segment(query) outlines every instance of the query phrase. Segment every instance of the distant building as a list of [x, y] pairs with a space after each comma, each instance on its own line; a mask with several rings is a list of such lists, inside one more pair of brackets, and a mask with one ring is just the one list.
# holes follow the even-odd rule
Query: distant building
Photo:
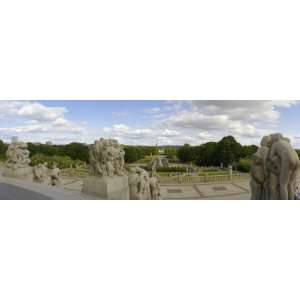
[[44, 144], [48, 145], [52, 145], [54, 144], [50, 141], [46, 141], [46, 143]]

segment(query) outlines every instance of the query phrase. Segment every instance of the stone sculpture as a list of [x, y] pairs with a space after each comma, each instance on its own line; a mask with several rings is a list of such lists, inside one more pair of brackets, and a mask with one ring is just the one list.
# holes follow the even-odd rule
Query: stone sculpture
[[101, 138], [101, 139], [94, 142], [89, 148], [89, 155], [92, 175], [100, 177], [112, 177], [115, 175], [120, 176], [124, 175], [124, 159], [125, 153], [123, 149], [116, 140], [110, 139], [105, 140]]
[[150, 187], [151, 199], [153, 200], [157, 200], [161, 199], [161, 195], [160, 188], [159, 186], [157, 176], [156, 178], [155, 174], [151, 173], [149, 183]]
[[290, 200], [294, 200], [295, 198], [296, 177], [298, 176], [300, 165], [298, 154], [293, 148], [289, 139], [285, 137], [280, 133], [276, 133], [262, 138], [261, 146], [253, 156], [250, 174], [251, 174], [250, 186], [251, 190], [251, 199], [258, 199], [256, 200], [268, 199], [277, 200], [275, 199]]
[[158, 168], [163, 167], [167, 167], [169, 166], [168, 159], [166, 157], [160, 156], [156, 156], [154, 159], [149, 162], [147, 167], [150, 169], [153, 167]]
[[89, 159], [91, 170], [90, 177], [84, 180], [82, 192], [101, 197], [103, 199], [129, 199], [129, 194], [128, 177], [125, 173], [125, 160], [124, 162], [125, 152], [123, 148], [115, 139], [105, 139], [101, 138], [89, 146]]
[[32, 172], [33, 170], [33, 181], [39, 183], [45, 183], [45, 182], [47, 178], [48, 172], [47, 163], [43, 163], [45, 164], [39, 164], [33, 167]]
[[55, 186], [57, 186], [61, 184], [60, 178], [60, 174], [61, 172], [59, 168], [57, 166], [55, 162], [53, 165], [53, 167], [50, 172], [50, 185]]
[[129, 183], [130, 199], [135, 200], [156, 200], [160, 199], [160, 189], [159, 187], [157, 178], [152, 173], [150, 177], [149, 174], [145, 170], [139, 167], [134, 167], [130, 169], [129, 177], [128, 179]]
[[31, 168], [29, 165], [30, 161], [29, 157], [30, 153], [27, 148], [27, 144], [23, 142], [14, 139], [8, 147], [8, 149], [6, 153], [7, 158], [6, 162], [4, 166], [3, 175], [6, 176], [19, 178], [17, 177], [26, 177], [31, 175], [29, 174], [32, 174]]

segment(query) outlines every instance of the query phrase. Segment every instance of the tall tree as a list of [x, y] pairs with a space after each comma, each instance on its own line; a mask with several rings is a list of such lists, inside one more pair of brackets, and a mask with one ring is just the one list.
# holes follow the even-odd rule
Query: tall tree
[[189, 162], [194, 161], [195, 157], [195, 147], [193, 147], [188, 144], [184, 144], [184, 146], [180, 147], [177, 152], [177, 155], [179, 159], [183, 162]]
[[227, 136], [223, 138], [217, 143], [217, 156], [218, 164], [223, 163], [225, 167], [238, 161], [242, 155], [242, 148], [241, 144], [237, 142], [233, 136]]
[[2, 158], [2, 159], [6, 157], [6, 152], [8, 147], [7, 144], [5, 144], [1, 139], [0, 141], [0, 158]]

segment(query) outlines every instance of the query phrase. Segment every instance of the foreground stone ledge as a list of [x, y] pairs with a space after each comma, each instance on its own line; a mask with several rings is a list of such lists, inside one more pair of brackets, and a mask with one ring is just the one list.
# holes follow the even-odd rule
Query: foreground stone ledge
[[[0, 185], [2, 184], [11, 186], [19, 188], [25, 189], [27, 193], [33, 192], [31, 200], [37, 200], [41, 198], [35, 198], [36, 193], [40, 195], [42, 199], [61, 200], [95, 200], [99, 199], [99, 198], [84, 194], [79, 191], [75, 191], [67, 190], [62, 186], [57, 186], [53, 187], [45, 184], [35, 183], [30, 180], [26, 180], [22, 179], [23, 180], [8, 177], [4, 177], [0, 175]], [[12, 195], [11, 194], [8, 199], [19, 200], [25, 199], [20, 195], [14, 198], [15, 192], [13, 187]], [[0, 189], [0, 195], [1, 193], [1, 187]], [[4, 197], [0, 197], [1, 199]]]

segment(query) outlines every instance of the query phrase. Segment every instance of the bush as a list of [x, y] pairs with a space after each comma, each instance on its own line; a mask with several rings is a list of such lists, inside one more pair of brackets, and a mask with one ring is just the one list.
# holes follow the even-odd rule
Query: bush
[[245, 172], [248, 173], [250, 172], [251, 164], [251, 160], [249, 159], [240, 159], [236, 166], [237, 166], [237, 170], [241, 172]]
[[212, 167], [208, 167], [204, 168], [201, 168], [201, 171], [204, 172], [220, 172], [221, 171], [220, 168]]
[[35, 155], [31, 157], [31, 165], [33, 166], [38, 165], [38, 164], [47, 162], [48, 163], [48, 167], [51, 168], [53, 167], [54, 163], [56, 163], [57, 167], [61, 169], [69, 168], [70, 167], [75, 165], [75, 161], [73, 161], [70, 157], [66, 156], [47, 156], [43, 154], [35, 154]]
[[[169, 172], [178, 172], [182, 173], [186, 172], [187, 168], [185, 167], [174, 166], [172, 167], [157, 167], [156, 170], [158, 172], [166, 173]], [[153, 170], [152, 169], [148, 167], [144, 167], [145, 170], [149, 171]]]
[[207, 171], [198, 173], [198, 176], [207, 176], [222, 175], [227, 175], [230, 173], [227, 171], [217, 171], [213, 172], [213, 171], [206, 172]]

